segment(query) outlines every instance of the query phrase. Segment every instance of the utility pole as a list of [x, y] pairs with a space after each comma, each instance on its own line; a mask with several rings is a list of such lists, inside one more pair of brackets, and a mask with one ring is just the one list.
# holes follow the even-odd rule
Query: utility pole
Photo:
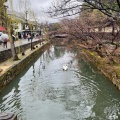
[[25, 11], [25, 19], [26, 21], [25, 26], [25, 30], [29, 29], [28, 28], [28, 20], [27, 15], [28, 17], [28, 11]]
[[[29, 31], [28, 20], [28, 11], [26, 9], [25, 14], [26, 19], [25, 17], [26, 20], [26, 24], [25, 27], [26, 33], [27, 35], [27, 31], [28, 29]], [[31, 34], [31, 40], [30, 38], [31, 42], [30, 40], [31, 44], [31, 51], [33, 48], [32, 41], [33, 37], [31, 33], [31, 30], [30, 33], [28, 33], [29, 34]], [[26, 37], [27, 37], [27, 36], [26, 35]]]
[[27, 19], [28, 11], [25, 11], [26, 19], [26, 25], [28, 23]]

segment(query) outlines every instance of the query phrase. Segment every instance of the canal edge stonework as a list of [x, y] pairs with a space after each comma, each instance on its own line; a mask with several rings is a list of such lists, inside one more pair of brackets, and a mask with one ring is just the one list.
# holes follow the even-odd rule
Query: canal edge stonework
[[1, 75], [0, 76], [0, 91], [1, 93], [3, 89], [17, 76], [34, 58], [35, 60], [35, 56], [36, 58], [39, 53], [40, 55], [40, 52], [43, 52], [41, 50], [48, 44], [50, 43], [48, 42], [44, 43], [43, 45], [38, 48], [34, 50], [29, 54], [25, 56], [25, 57], [15, 64], [11, 66], [11, 67], [6, 70], [6, 72]]
[[[7, 50], [0, 51], [0, 63], [5, 61], [6, 60], [12, 57], [12, 54], [11, 49], [5, 49]], [[32, 43], [26, 43], [28, 44], [24, 44], [20, 46], [15, 47], [17, 54], [20, 53], [24, 50], [24, 51], [30, 48], [31, 44]], [[33, 41], [32, 44], [34, 46], [40, 43], [39, 39], [38, 41]]]
[[92, 63], [97, 67], [99, 71], [109, 79], [120, 91], [120, 71], [116, 71], [118, 70], [112, 68], [108, 65], [102, 60], [101, 60], [99, 55], [95, 55], [89, 50], [83, 49], [82, 54]]

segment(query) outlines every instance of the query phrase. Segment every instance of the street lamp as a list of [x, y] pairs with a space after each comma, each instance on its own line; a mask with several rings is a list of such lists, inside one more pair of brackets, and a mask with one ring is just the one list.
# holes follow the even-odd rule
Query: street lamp
[[27, 20], [28, 11], [25, 11], [25, 19], [26, 21], [25, 26], [25, 30], [29, 29], [28, 24], [28, 18]]
[[[26, 33], [27, 35], [27, 30], [29, 30], [28, 21], [28, 11], [25, 11], [26, 22], [25, 31], [26, 29]], [[33, 48], [32, 41], [33, 37], [31, 33], [31, 32], [30, 30], [31, 37], [30, 41], [31, 39], [31, 51]]]

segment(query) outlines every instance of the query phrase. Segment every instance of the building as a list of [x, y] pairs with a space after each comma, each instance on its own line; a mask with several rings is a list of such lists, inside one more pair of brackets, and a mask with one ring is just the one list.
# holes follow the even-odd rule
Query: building
[[14, 11], [7, 10], [7, 13], [10, 18], [13, 22], [12, 21], [13, 28], [15, 32], [16, 34], [17, 32], [19, 39], [22, 34], [25, 39], [27, 36], [27, 34], [35, 33], [39, 33], [40, 29], [39, 26], [40, 26], [38, 22], [34, 21], [27, 20], [26, 16], [26, 12], [25, 14]]

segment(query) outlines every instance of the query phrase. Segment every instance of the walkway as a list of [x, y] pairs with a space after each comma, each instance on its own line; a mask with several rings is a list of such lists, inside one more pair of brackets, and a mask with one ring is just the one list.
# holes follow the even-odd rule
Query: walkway
[[[15, 43], [15, 47], [20, 46], [24, 44], [25, 44], [29, 43], [30, 41], [28, 43], [28, 40], [26, 39], [20, 39], [20, 40], [13, 42]], [[2, 43], [0, 46], [0, 52], [4, 50], [12, 48], [11, 47], [10, 42], [8, 42], [7, 45], [9, 47], [5, 48], [4, 48]], [[38, 41], [39, 39], [36, 38], [32, 40], [34, 43], [34, 41]]]

